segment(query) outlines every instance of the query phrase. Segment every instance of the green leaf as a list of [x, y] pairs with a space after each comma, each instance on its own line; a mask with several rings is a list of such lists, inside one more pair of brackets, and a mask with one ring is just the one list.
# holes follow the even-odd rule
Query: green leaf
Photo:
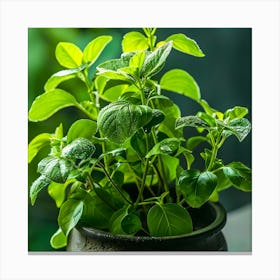
[[47, 187], [50, 183], [52, 181], [43, 175], [42, 175], [36, 179], [32, 184], [30, 188], [30, 192], [29, 193], [31, 201], [31, 204], [34, 205], [38, 194], [42, 189]]
[[168, 99], [160, 99], [156, 100], [157, 104], [157, 108], [161, 110], [164, 114], [165, 115], [165, 119], [160, 123], [158, 130], [164, 133], [169, 137], [171, 138], [175, 137], [179, 138], [183, 136], [183, 132], [182, 129], [175, 129], [175, 125], [176, 119], [181, 117], [181, 114], [180, 109], [172, 100]]
[[222, 169], [226, 177], [227, 176], [232, 183], [235, 188], [248, 192], [252, 190], [252, 174], [251, 169], [242, 163], [240, 162], [232, 162]]
[[205, 100], [201, 99], [199, 102], [199, 103], [202, 107], [208, 116], [209, 114], [209, 116], [214, 118], [216, 117], [221, 120], [223, 119], [224, 115], [223, 113], [218, 111], [210, 106]]
[[223, 166], [223, 171], [225, 176], [228, 177], [233, 184], [239, 186], [241, 184], [242, 180], [242, 178], [238, 171], [238, 170], [235, 169], [230, 167], [225, 166], [224, 168]]
[[186, 147], [188, 148], [186, 149], [192, 150], [201, 143], [204, 142], [208, 142], [208, 138], [203, 136], [196, 136], [188, 138]]
[[202, 112], [198, 112], [196, 116], [208, 124], [208, 126], [212, 127], [216, 127], [217, 126], [216, 124], [216, 120], [215, 118], [211, 116], [206, 113]]
[[62, 149], [61, 157], [77, 160], [82, 160], [87, 159], [91, 157], [95, 151], [95, 147], [93, 143], [89, 140], [85, 138], [79, 138], [75, 139], [69, 144]]
[[75, 98], [69, 93], [63, 90], [59, 89], [55, 89], [38, 96], [34, 101], [30, 109], [29, 114], [29, 120], [32, 121], [42, 121], [47, 119], [55, 113], [61, 109], [71, 106], [76, 106], [77, 102]]
[[165, 73], [162, 77], [160, 81], [160, 84], [161, 88], [170, 91], [185, 95], [186, 96], [196, 101], [200, 101], [200, 91], [199, 87], [193, 77], [186, 72], [186, 71], [179, 69], [174, 69]]
[[165, 118], [165, 114], [161, 111], [156, 109], [152, 109], [152, 119], [144, 126], [144, 130], [146, 131], [150, 131], [152, 127], [157, 125], [161, 123]]
[[86, 64], [84, 64], [79, 67], [70, 69], [62, 70], [52, 75], [47, 81], [44, 86], [44, 90], [47, 92], [52, 90], [56, 88], [59, 84], [63, 82], [74, 78], [77, 76], [76, 74], [83, 70], [86, 66]]
[[149, 231], [151, 236], [161, 237], [162, 236], [175, 236], [185, 234], [192, 232], [192, 221], [190, 216], [186, 209], [179, 205], [174, 203], [167, 203], [169, 204], [160, 205], [158, 204], [153, 206], [149, 211], [147, 217], [147, 222]]
[[178, 34], [174, 34], [170, 36], [165, 40], [168, 41], [173, 41], [173, 48], [181, 52], [198, 57], [204, 57], [205, 55], [202, 51], [198, 45], [194, 40], [187, 37], [186, 35], [180, 33]]
[[185, 116], [187, 117], [183, 117], [176, 120], [175, 127], [176, 129], [188, 126], [190, 127], [201, 128], [209, 128], [209, 125], [204, 121], [200, 118], [196, 116]]
[[51, 246], [55, 249], [59, 249], [65, 247], [67, 244], [67, 238], [63, 232], [62, 231], [60, 227], [52, 236], [50, 242]]
[[112, 150], [101, 154], [98, 159], [99, 160], [103, 159], [105, 155], [108, 159], [116, 157], [120, 157], [125, 158], [126, 152], [126, 148], [118, 148], [113, 150]]
[[128, 206], [124, 206], [124, 207], [116, 211], [112, 216], [110, 220], [110, 232], [114, 233], [115, 234], [126, 234], [124, 230], [121, 225], [122, 221], [127, 214], [128, 212]]
[[143, 105], [134, 105], [129, 103], [125, 101], [119, 101], [112, 103], [102, 109], [99, 114], [97, 121], [98, 127], [102, 134], [106, 137], [113, 142], [118, 143], [122, 143], [129, 138], [140, 128], [147, 124], [151, 120], [152, 116], [152, 110], [150, 107]]
[[148, 48], [148, 44], [147, 39], [142, 33], [135, 31], [131, 31], [133, 32], [128, 32], [128, 33], [124, 35], [122, 42], [122, 48], [123, 52], [127, 52], [138, 51], [144, 50]]
[[119, 69], [124, 68], [129, 66], [129, 61], [128, 59], [124, 57], [125, 58], [115, 59], [109, 60], [97, 66], [97, 71], [98, 69], [97, 75], [101, 75], [109, 79], [117, 80], [121, 80], [129, 82], [131, 82], [131, 78], [127, 73], [123, 71], [119, 71]]
[[61, 122], [60, 125], [57, 127], [56, 127], [55, 131], [54, 136], [59, 139], [62, 139], [64, 134], [63, 133], [63, 125]]
[[163, 166], [163, 171], [165, 178], [167, 182], [171, 182], [172, 180], [176, 179], [177, 173], [177, 168], [179, 165], [179, 159], [174, 157], [175, 156], [165, 155], [160, 155]]
[[167, 138], [158, 143], [150, 150], [146, 156], [146, 158], [151, 158], [152, 156], [161, 154], [164, 155], [175, 155], [179, 149], [181, 140], [176, 138]]
[[40, 150], [44, 147], [50, 144], [50, 139], [52, 136], [51, 134], [47, 133], [43, 133], [38, 135], [32, 139], [28, 146], [28, 163], [30, 163]]
[[251, 131], [251, 125], [249, 121], [245, 118], [238, 118], [232, 120], [228, 123], [225, 123], [221, 121], [217, 120], [216, 119], [217, 124], [225, 128], [226, 129], [222, 132], [225, 134], [223, 135], [228, 137], [228, 136], [232, 135], [232, 134], [236, 136], [241, 143]]
[[97, 130], [97, 123], [94, 121], [87, 119], [79, 119], [71, 125], [70, 129], [68, 130], [67, 137], [67, 142], [70, 143], [74, 140], [78, 138], [85, 138], [91, 140], [93, 135], [95, 135], [95, 134]]
[[81, 66], [82, 62], [83, 53], [82, 52], [75, 44], [66, 42], [59, 42], [57, 46], [55, 52], [56, 58], [60, 65], [65, 67], [68, 68], [75, 68]]
[[225, 118], [229, 117], [231, 121], [232, 120], [236, 118], [242, 118], [248, 114], [248, 109], [245, 107], [237, 106], [233, 107], [235, 108], [229, 109], [224, 113], [224, 118]]
[[141, 229], [142, 229], [142, 224], [140, 219], [136, 214], [132, 213], [129, 213], [122, 219], [121, 224], [122, 229], [123, 227], [124, 232], [130, 235], [134, 235], [135, 234]]
[[112, 39], [112, 37], [110, 36], [99, 36], [90, 42], [85, 48], [83, 54], [83, 61], [90, 64], [89, 65], [89, 66], [93, 64], [97, 59], [99, 57], [103, 50], [106, 46]]
[[141, 158], [144, 158], [147, 152], [146, 141], [146, 137], [143, 129], [140, 129], [131, 137], [130, 142], [131, 147], [134, 149]]
[[48, 187], [48, 192], [51, 197], [52, 197], [56, 204], [57, 208], [60, 208], [65, 199], [66, 193], [65, 195], [65, 191], [68, 185], [67, 183], [63, 184], [55, 183], [56, 182], [51, 182]]
[[91, 192], [90, 194], [86, 194], [83, 200], [84, 202], [84, 208], [83, 213], [81, 218], [81, 222], [92, 227], [100, 229], [104, 229], [109, 227], [109, 221], [113, 213], [113, 210], [102, 200], [95, 194]]
[[143, 65], [145, 59], [145, 55], [146, 55], [144, 51], [138, 51], [140, 52], [135, 53], [131, 59], [130, 58], [129, 65], [131, 67], [137, 67], [135, 68], [141, 69], [141, 68]]
[[67, 160], [54, 157], [46, 157], [39, 162], [38, 167], [38, 172], [39, 172], [46, 177], [53, 181], [57, 183], [63, 183], [66, 181], [69, 174], [73, 167], [71, 162]]
[[78, 200], [74, 199], [69, 199], [63, 203], [60, 209], [59, 215], [58, 218], [58, 223], [61, 229], [65, 236], [68, 236], [69, 232], [76, 226], [80, 219], [82, 215], [83, 211], [83, 201]]
[[200, 171], [196, 170], [188, 170], [182, 172], [179, 178], [178, 183], [180, 189], [187, 203], [193, 208], [197, 208], [204, 204], [209, 198], [212, 194], [216, 187], [217, 183], [217, 176], [214, 174], [208, 171], [200, 173]]
[[146, 55], [141, 71], [141, 75], [145, 77], [150, 77], [156, 74], [160, 71], [164, 64], [172, 48], [172, 42], [168, 42], [154, 51]]

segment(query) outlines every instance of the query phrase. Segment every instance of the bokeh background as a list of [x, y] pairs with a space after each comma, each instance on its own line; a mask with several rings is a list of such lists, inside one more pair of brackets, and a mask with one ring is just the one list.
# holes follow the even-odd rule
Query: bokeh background
[[[227, 109], [237, 105], [247, 107], [250, 113], [247, 117], [251, 122], [251, 114], [252, 88], [251, 84], [252, 66], [251, 55], [252, 49], [251, 40], [252, 32], [250, 28], [163, 28], [157, 30], [158, 41], [163, 40], [173, 33], [183, 33], [197, 42], [205, 54], [205, 58], [199, 58], [187, 55], [174, 50], [170, 54], [163, 70], [158, 75], [158, 79], [167, 69], [180, 68], [185, 70], [192, 75], [199, 85], [202, 98], [207, 100], [211, 106], [223, 112]], [[141, 29], [117, 28], [108, 29], [98, 28], [29, 28], [28, 34], [28, 110], [36, 96], [44, 92], [43, 87], [48, 78], [54, 73], [63, 69], [56, 61], [54, 53], [56, 46], [61, 41], [74, 43], [82, 49], [94, 38], [101, 35], [112, 35], [113, 39], [96, 62], [95, 65], [106, 59], [119, 58], [121, 51], [121, 42], [124, 34], [133, 30], [141, 31]], [[48, 196], [47, 191], [42, 191], [38, 196], [35, 206], [31, 206], [29, 199], [28, 216], [28, 251], [53, 251], [49, 243], [50, 238], [57, 229], [57, 220], [58, 211], [53, 200]], [[85, 116], [75, 109], [70, 107], [58, 112], [46, 121], [34, 123], [28, 122], [28, 140], [30, 141], [38, 134], [44, 132], [53, 133], [56, 127], [62, 122], [66, 132], [73, 121]], [[241, 161], [250, 168], [252, 163], [251, 146], [252, 139], [251, 134], [241, 143], [234, 137], [228, 138], [218, 156], [223, 159], [225, 163], [233, 161]], [[230, 188], [220, 193], [220, 201], [230, 213], [241, 207], [251, 204], [251, 193], [244, 193]], [[178, 104], [183, 115], [191, 115], [202, 109], [194, 101], [174, 93], [165, 93]], [[64, 83], [62, 87], [74, 94], [79, 101], [85, 97], [85, 88], [75, 80]], [[28, 187], [38, 176], [36, 171], [37, 163], [49, 152], [43, 149], [28, 167]], [[186, 130], [187, 136], [192, 135], [192, 131]]]

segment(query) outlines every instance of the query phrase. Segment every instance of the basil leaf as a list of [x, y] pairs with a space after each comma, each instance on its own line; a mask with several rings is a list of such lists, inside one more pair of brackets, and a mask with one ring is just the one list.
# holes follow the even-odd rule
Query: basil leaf
[[141, 158], [144, 158], [147, 152], [146, 140], [145, 134], [143, 129], [140, 129], [131, 137], [130, 142], [131, 147], [134, 149]]
[[47, 133], [43, 133], [38, 135], [32, 139], [28, 146], [28, 163], [30, 163], [40, 150], [44, 147], [50, 144], [50, 139], [52, 136], [51, 134]]
[[113, 210], [102, 200], [96, 195], [93, 193], [89, 194], [86, 194], [83, 200], [84, 204], [83, 203], [84, 207], [83, 212], [81, 219], [81, 222], [92, 227], [98, 228], [100, 229], [104, 229], [109, 227], [109, 221], [113, 213]]
[[185, 116], [187, 117], [183, 117], [176, 120], [175, 127], [176, 129], [188, 126], [190, 127], [201, 128], [209, 128], [209, 125], [203, 120], [199, 117], [195, 116]]
[[63, 232], [62, 231], [60, 227], [52, 236], [50, 242], [51, 246], [55, 249], [57, 249], [65, 247], [67, 244], [67, 238]]
[[247, 191], [247, 192], [252, 190], [252, 174], [251, 169], [247, 167], [247, 166], [240, 162], [232, 162], [223, 168], [223, 171], [225, 175], [232, 183], [234, 187], [243, 191]]
[[173, 48], [184, 53], [198, 57], [204, 57], [205, 55], [202, 51], [198, 45], [194, 40], [187, 37], [186, 35], [180, 33], [178, 34], [174, 34], [170, 36], [165, 40], [168, 41], [173, 41]]
[[118, 143], [122, 143], [129, 138], [140, 128], [144, 126], [151, 120], [152, 116], [152, 110], [150, 107], [143, 105], [137, 105], [131, 104], [125, 101], [117, 101], [103, 108], [100, 112], [97, 120], [97, 124], [99, 129], [103, 135], [113, 142]]
[[69, 199], [63, 203], [60, 209], [59, 215], [58, 218], [58, 223], [61, 229], [65, 236], [69, 236], [68, 235], [72, 229], [76, 226], [80, 219], [82, 215], [83, 211], [83, 201], [78, 200], [74, 199]]
[[82, 52], [75, 44], [66, 42], [59, 42], [57, 46], [55, 52], [56, 58], [60, 65], [61, 65], [67, 68], [75, 68], [81, 66], [82, 62], [83, 53]]
[[57, 208], [60, 208], [65, 199], [66, 193], [65, 195], [65, 191], [68, 185], [67, 182], [64, 184], [60, 184], [55, 182], [51, 182], [48, 187], [48, 192], [51, 197], [52, 197], [56, 204]]
[[38, 194], [42, 189], [47, 187], [50, 183], [52, 181], [43, 175], [42, 175], [36, 179], [32, 184], [30, 188], [30, 190], [29, 195], [31, 200], [31, 204], [34, 205]]
[[63, 90], [59, 89], [55, 89], [38, 96], [34, 101], [30, 109], [29, 114], [29, 120], [32, 121], [42, 121], [47, 119], [55, 113], [61, 109], [71, 106], [76, 106], [77, 102], [75, 98], [69, 93]]
[[178, 182], [179, 188], [183, 195], [187, 203], [193, 208], [197, 208], [204, 204], [209, 198], [215, 189], [217, 184], [217, 176], [214, 174], [208, 171], [200, 173], [200, 171], [196, 170], [188, 170], [182, 172], [179, 178]]
[[180, 69], [174, 69], [165, 73], [162, 77], [160, 81], [160, 84], [161, 88], [170, 91], [185, 95], [186, 96], [196, 101], [200, 101], [200, 91], [199, 87], [193, 77], [185, 71]]
[[192, 150], [201, 143], [203, 142], [207, 142], [209, 141], [207, 137], [201, 136], [196, 136], [188, 138], [187, 143], [186, 145], [187, 149]]
[[85, 138], [78, 138], [74, 140], [69, 144], [62, 149], [61, 157], [62, 155], [62, 157], [77, 160], [75, 159], [82, 160], [87, 159], [91, 157], [95, 151], [95, 147], [93, 143], [89, 140]]
[[67, 142], [69, 143], [76, 139], [77, 138], [85, 138], [91, 140], [93, 135], [95, 135], [95, 134], [97, 130], [97, 123], [94, 121], [87, 119], [80, 119], [73, 123], [68, 131], [67, 136]]
[[128, 33], [124, 35], [122, 42], [122, 48], [123, 52], [127, 52], [138, 51], [144, 50], [148, 48], [148, 44], [147, 39], [142, 33], [135, 31], [131, 31], [133, 32], [128, 32]]
[[55, 89], [59, 84], [63, 82], [74, 78], [77, 76], [76, 74], [83, 70], [86, 66], [86, 64], [84, 64], [79, 67], [65, 70], [62, 70], [52, 75], [47, 81], [44, 86], [44, 89], [46, 92]]
[[167, 203], [169, 204], [160, 205], [158, 204], [153, 206], [149, 211], [147, 217], [147, 223], [150, 235], [158, 237], [165, 236], [175, 236], [192, 232], [193, 228], [192, 225], [192, 221], [190, 216], [186, 209], [179, 205], [174, 203]]
[[224, 118], [225, 118], [229, 117], [231, 121], [232, 120], [236, 118], [242, 118], [248, 114], [248, 109], [245, 107], [237, 106], [233, 107], [235, 108], [229, 109], [224, 113]]
[[146, 55], [141, 71], [141, 75], [145, 77], [150, 77], [156, 74], [160, 71], [164, 64], [172, 48], [172, 42], [168, 42], [154, 51]]
[[152, 117], [150, 121], [144, 126], [144, 130], [150, 131], [152, 127], [157, 125], [161, 123], [165, 118], [165, 114], [161, 111], [156, 109], [152, 109]]
[[175, 137], [179, 138], [183, 136], [183, 132], [182, 129], [175, 129], [175, 125], [176, 119], [180, 118], [181, 116], [180, 108], [172, 101], [169, 99], [158, 99], [157, 102], [157, 108], [164, 113], [165, 117], [165, 118], [160, 124], [158, 130], [164, 133], [169, 137], [171, 138]]
[[73, 167], [71, 162], [67, 160], [54, 157], [47, 157], [45, 158], [39, 162], [38, 167], [38, 172], [40, 173], [51, 180], [57, 183], [63, 183], [66, 181], [69, 174]]
[[167, 138], [158, 143], [150, 150], [146, 156], [146, 158], [151, 158], [152, 156], [161, 154], [164, 155], [175, 155], [179, 149], [181, 140], [176, 138]]
[[110, 36], [100, 36], [96, 38], [89, 43], [88, 43], [83, 52], [83, 61], [89, 64], [89, 66], [93, 64], [97, 59], [99, 57], [103, 50], [106, 46], [112, 39], [112, 37]]
[[223, 130], [223, 135], [227, 137], [233, 134], [234, 135], [237, 137], [240, 142], [242, 142], [250, 132], [251, 130], [251, 125], [249, 121], [245, 118], [241, 118], [239, 119], [237, 118], [232, 120], [228, 123], [225, 123], [221, 121], [217, 120], [216, 119], [217, 124], [225, 128], [224, 132]]
[[122, 220], [121, 222], [121, 226], [126, 234], [133, 235], [137, 233], [142, 228], [142, 224], [140, 219], [136, 214], [132, 213], [128, 213]]

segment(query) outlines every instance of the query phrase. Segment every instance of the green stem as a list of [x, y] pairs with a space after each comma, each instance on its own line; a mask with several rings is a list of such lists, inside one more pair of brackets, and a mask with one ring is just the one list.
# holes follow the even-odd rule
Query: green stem
[[145, 187], [145, 183], [149, 167], [149, 159], [146, 159], [144, 172], [143, 174], [140, 190], [137, 198], [135, 203], [135, 207], [136, 209], [139, 203], [141, 198], [142, 198], [144, 189]]
[[102, 197], [100, 196], [96, 190], [96, 188], [94, 184], [93, 180], [90, 175], [87, 178], [90, 186], [91, 188], [100, 199], [108, 206], [112, 209], [115, 210], [117, 210], [117, 208], [110, 204], [110, 202], [106, 200]]
[[210, 133], [210, 137], [213, 149], [212, 148], [212, 152], [210, 162], [208, 166], [207, 171], [210, 171], [212, 168], [215, 160], [217, 156], [218, 149], [220, 148], [220, 144], [219, 146], [221, 140], [220, 137], [221, 139], [222, 130], [221, 130], [218, 135], [216, 139], [216, 142], [214, 139], [212, 134], [211, 133], [210, 131], [209, 135]]
[[132, 202], [126, 198], [124, 194], [123, 194], [121, 190], [115, 183], [112, 179], [109, 174], [105, 168], [106, 167], [102, 164], [100, 163], [98, 164], [103, 170], [105, 175], [112, 185], [125, 201], [129, 203], [131, 206], [132, 204]]

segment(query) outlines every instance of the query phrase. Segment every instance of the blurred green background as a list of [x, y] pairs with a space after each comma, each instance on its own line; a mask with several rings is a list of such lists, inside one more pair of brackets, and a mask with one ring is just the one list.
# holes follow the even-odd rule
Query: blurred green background
[[[185, 70], [193, 76], [200, 88], [202, 98], [207, 100], [211, 106], [223, 112], [227, 109], [237, 105], [247, 107], [250, 113], [247, 117], [251, 121], [251, 76], [252, 72], [251, 49], [251, 28], [162, 28], [157, 30], [158, 42], [175, 33], [182, 33], [195, 40], [206, 55], [203, 59], [187, 55], [174, 50], [170, 54], [163, 70], [158, 75], [158, 79], [167, 69], [180, 68]], [[29, 109], [36, 96], [44, 92], [43, 87], [49, 77], [62, 68], [57, 62], [54, 55], [57, 42], [73, 42], [82, 49], [94, 38], [101, 35], [112, 35], [113, 39], [96, 62], [95, 66], [105, 59], [118, 58], [121, 52], [121, 41], [124, 34], [133, 30], [141, 31], [141, 29], [115, 28], [110, 29], [72, 28], [29, 28], [28, 33], [28, 103]], [[52, 251], [49, 241], [51, 236], [57, 229], [57, 220], [58, 211], [53, 200], [48, 195], [46, 191], [42, 191], [39, 195], [35, 206], [31, 206], [29, 200], [28, 225], [28, 251]], [[46, 121], [34, 123], [28, 122], [28, 140], [30, 141], [38, 134], [44, 132], [53, 133], [56, 128], [62, 121], [65, 133], [74, 121], [84, 116], [74, 108], [69, 107], [58, 112]], [[234, 137], [228, 138], [218, 156], [223, 159], [225, 163], [233, 161], [241, 161], [251, 168], [251, 134], [241, 143]], [[241, 192], [230, 188], [220, 194], [220, 200], [227, 210], [230, 211], [251, 203], [251, 194]], [[178, 104], [183, 115], [191, 115], [202, 109], [194, 101], [174, 93], [165, 93]], [[76, 99], [81, 100], [85, 97], [86, 89], [75, 79], [64, 83], [61, 87], [75, 94]], [[47, 154], [48, 150], [42, 150], [28, 167], [28, 187], [38, 176], [36, 170], [37, 164], [41, 158]], [[193, 132], [186, 130], [187, 137]]]

